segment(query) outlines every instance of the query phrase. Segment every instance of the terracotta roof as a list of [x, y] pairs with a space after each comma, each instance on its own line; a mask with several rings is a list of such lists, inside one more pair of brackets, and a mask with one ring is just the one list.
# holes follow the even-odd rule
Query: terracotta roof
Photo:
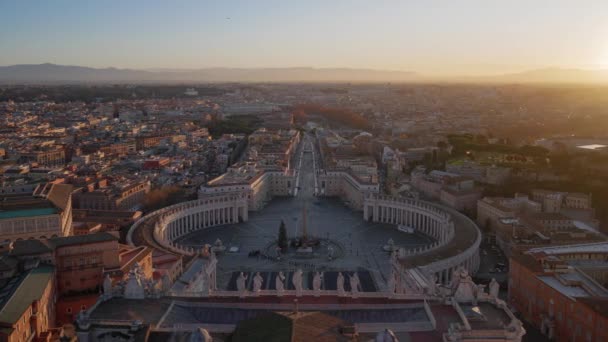
[[47, 197], [49, 201], [51, 201], [54, 205], [64, 211], [70, 199], [73, 190], [73, 186], [69, 184], [53, 184], [51, 189], [49, 192]]

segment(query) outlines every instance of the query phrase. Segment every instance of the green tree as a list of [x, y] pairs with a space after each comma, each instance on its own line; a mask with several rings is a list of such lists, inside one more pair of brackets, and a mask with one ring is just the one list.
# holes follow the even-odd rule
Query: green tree
[[283, 220], [282, 219], [280, 225], [279, 229], [277, 245], [281, 248], [282, 252], [286, 252], [288, 247], [287, 234], [285, 224]]

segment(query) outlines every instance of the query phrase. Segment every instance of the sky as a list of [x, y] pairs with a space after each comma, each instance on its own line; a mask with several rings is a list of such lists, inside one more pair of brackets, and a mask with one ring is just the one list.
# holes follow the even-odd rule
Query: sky
[[412, 71], [437, 75], [481, 75], [507, 73], [546, 67], [577, 68], [608, 68], [608, 0], [511, 0], [507, 1], [479, 0], [438, 1], [382, 0], [359, 1], [355, 0], [242, 0], [195, 1], [87, 0], [0, 0], [0, 65], [51, 63], [84, 66], [147, 69], [160, 68], [255, 67], [338, 67]]

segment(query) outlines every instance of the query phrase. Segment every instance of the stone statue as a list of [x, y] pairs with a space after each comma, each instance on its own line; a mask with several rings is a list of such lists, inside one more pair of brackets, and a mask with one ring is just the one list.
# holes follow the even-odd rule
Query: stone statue
[[246, 283], [247, 277], [241, 271], [236, 281], [237, 290], [241, 293], [241, 296], [244, 296], [246, 291]]
[[103, 293], [106, 298], [109, 298], [112, 294], [112, 281], [109, 274], [106, 274], [103, 284]]
[[492, 278], [490, 283], [489, 284], [489, 293], [490, 297], [494, 299], [498, 298], [500, 287], [499, 283], [494, 279], [496, 278]]
[[253, 291], [255, 292], [259, 292], [261, 289], [263, 283], [263, 279], [259, 272], [257, 272], [253, 279]]
[[145, 299], [145, 291], [144, 286], [140, 278], [140, 276], [137, 272], [136, 269], [132, 269], [129, 274], [127, 282], [125, 286], [124, 293], [124, 297], [127, 299]]
[[280, 295], [284, 290], [284, 281], [286, 277], [284, 275], [282, 271], [281, 270], [275, 279], [275, 286], [276, 290]]
[[328, 252], [328, 260], [333, 260], [334, 254], [334, 249], [330, 244], [327, 248]]
[[341, 272], [339, 272], [337, 278], [337, 290], [339, 295], [342, 296], [344, 295], [344, 284], [345, 280], [344, 277]]
[[[459, 274], [459, 279], [457, 280], [456, 287], [454, 294], [455, 299], [459, 302], [472, 302], [476, 301], [475, 293], [477, 292], [477, 286], [472, 280], [470, 276], [468, 276], [468, 272], [463, 268]], [[454, 279], [451, 280], [454, 281]]]
[[350, 283], [352, 297], [356, 298], [357, 295], [359, 291], [359, 280], [358, 276], [356, 272], [354, 272], [349, 278], [349, 285]]
[[321, 272], [316, 272], [313, 278], [313, 289], [316, 293], [317, 297], [319, 295], [318, 293], [321, 289], [322, 284], [322, 280], [323, 276]]
[[394, 270], [391, 270], [387, 280], [387, 291], [389, 295], [392, 295], [396, 293], [396, 278]]
[[292, 279], [292, 283], [296, 291], [296, 296], [301, 296], [302, 288], [302, 275], [303, 271], [300, 269], [298, 269], [298, 270], [294, 272]]

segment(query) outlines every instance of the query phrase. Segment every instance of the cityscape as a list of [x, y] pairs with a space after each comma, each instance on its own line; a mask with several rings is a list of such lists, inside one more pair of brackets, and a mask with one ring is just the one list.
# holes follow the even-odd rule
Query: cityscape
[[[438, 341], [608, 341], [608, 148], [608, 38], [607, 4], [595, 0], [574, 9], [568, 1], [556, 1], [551, 9], [518, 1], [493, 8], [476, 0], [432, 6], [421, 2], [312, 1], [306, 5], [269, 1], [183, 1], [174, 4], [151, 1], [78, 3], [66, 1], [32, 3], [9, 1], [0, 5], [0, 68], [0, 341], [70, 342], [121, 341], [220, 342], [257, 341]], [[559, 40], [536, 22], [569, 32], [571, 40]], [[505, 30], [498, 26], [515, 17], [522, 19]], [[104, 21], [115, 26], [105, 31], [94, 25]], [[422, 23], [435, 29], [411, 32]], [[455, 36], [462, 40], [458, 48], [449, 43]], [[420, 38], [437, 46], [427, 51]], [[316, 27], [304, 26], [308, 19], [316, 20]], [[200, 44], [188, 40], [195, 34]]]

